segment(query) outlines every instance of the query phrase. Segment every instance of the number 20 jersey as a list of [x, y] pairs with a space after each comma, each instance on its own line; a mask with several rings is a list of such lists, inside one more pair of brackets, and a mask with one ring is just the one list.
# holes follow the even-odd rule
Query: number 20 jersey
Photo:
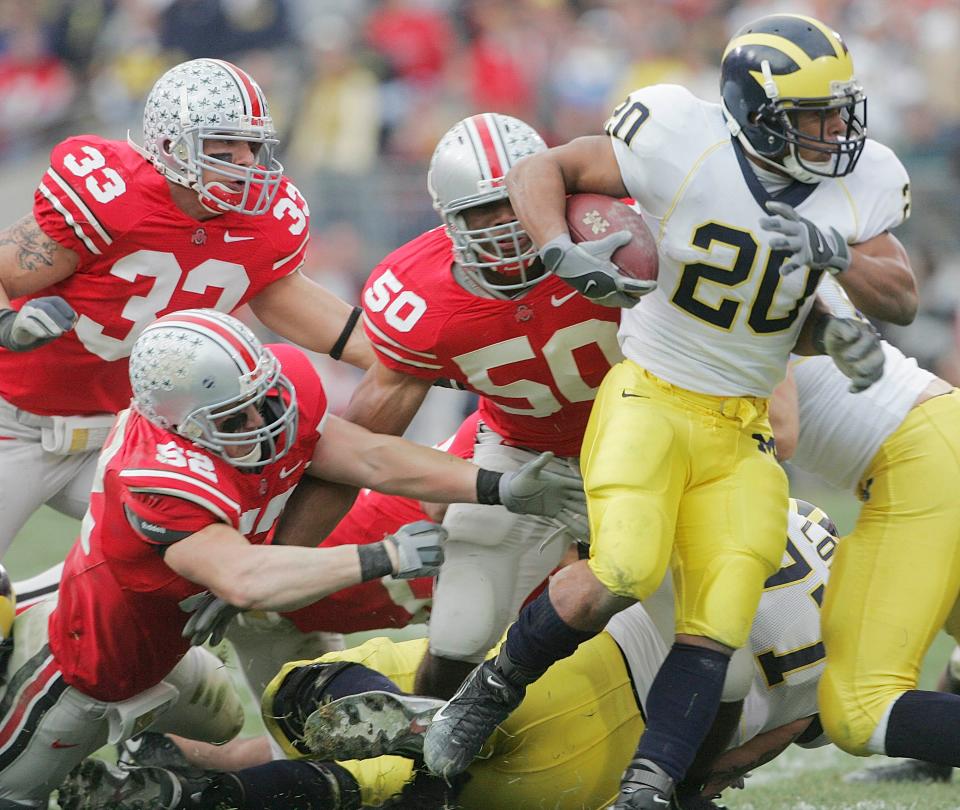
[[907, 174], [893, 152], [876, 142], [868, 140], [854, 172], [843, 178], [825, 178], [813, 185], [794, 182], [773, 196], [765, 190], [738, 142], [730, 136], [719, 105], [702, 101], [677, 85], [654, 85], [633, 92], [606, 123], [626, 189], [637, 201], [660, 249], [659, 287], [636, 307], [624, 312], [620, 334], [624, 355], [660, 377], [686, 389], [721, 396], [768, 396], [784, 373], [789, 354], [811, 305], [821, 272], [802, 269], [782, 278], [778, 269], [789, 254], [769, 248], [771, 234], [759, 228], [765, 201], [775, 199], [789, 204], [821, 228], [835, 227], [849, 243], [863, 242], [901, 223], [909, 213], [909, 187]]
[[0, 396], [26, 411], [46, 415], [81, 415], [118, 412], [129, 403], [128, 358], [134, 340], [147, 325], [163, 314], [188, 308], [211, 307], [228, 313], [251, 299], [267, 285], [297, 269], [303, 261], [308, 237], [308, 208], [298, 190], [284, 178], [271, 211], [258, 217], [230, 212], [201, 221], [188, 217], [173, 203], [167, 181], [126, 143], [80, 135], [62, 142], [52, 150], [51, 163], [35, 194], [33, 217], [48, 236], [80, 256], [73, 275], [37, 293], [12, 301], [17, 310], [31, 298], [56, 294], [66, 299], [80, 315], [74, 330], [25, 356], [0, 349]]
[[482, 420], [510, 445], [577, 457], [596, 390], [611, 365], [622, 359], [616, 336], [619, 311], [590, 302], [554, 276], [543, 280], [519, 298], [507, 300], [480, 297], [462, 288], [453, 277], [453, 245], [443, 228], [436, 228], [409, 242], [384, 258], [371, 274], [362, 295], [366, 331], [381, 363], [394, 371], [427, 379], [451, 378], [481, 396], [479, 409]]

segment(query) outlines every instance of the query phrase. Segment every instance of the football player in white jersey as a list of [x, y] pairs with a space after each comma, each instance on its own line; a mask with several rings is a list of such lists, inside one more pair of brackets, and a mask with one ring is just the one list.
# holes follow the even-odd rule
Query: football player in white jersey
[[[823, 357], [799, 358], [792, 363], [792, 377], [781, 388], [794, 388], [798, 419], [776, 417], [778, 423], [799, 423], [797, 441], [784, 434], [793, 465], [814, 473], [836, 487], [855, 491], [863, 504], [855, 527], [838, 552], [823, 610], [824, 638], [829, 654], [819, 693], [823, 726], [837, 746], [860, 756], [877, 753], [960, 766], [960, 695], [917, 690], [917, 678], [926, 650], [941, 627], [960, 640], [960, 501], [960, 393], [947, 382], [918, 367], [915, 361], [884, 341], [885, 369], [882, 379], [862, 396], [848, 394], [843, 377]], [[852, 314], [854, 310], [832, 279], [822, 281], [820, 295], [839, 314]], [[777, 398], [779, 408], [790, 397]]]
[[[906, 217], [907, 174], [891, 150], [865, 137], [865, 94], [855, 79], [850, 55], [839, 35], [815, 19], [775, 14], [743, 27], [726, 47], [721, 67], [722, 105], [703, 102], [679, 86], [657, 85], [636, 91], [612, 113], [604, 136], [582, 138], [523, 160], [506, 176], [511, 201], [547, 267], [586, 295], [614, 306], [635, 306], [624, 311], [619, 334], [626, 360], [610, 370], [597, 396], [580, 455], [592, 537], [590, 560], [565, 569], [551, 581], [548, 597], [530, 604], [511, 628], [498, 658], [478, 666], [428, 731], [423, 753], [430, 770], [449, 777], [465, 768], [494, 728], [520, 703], [525, 686], [601, 629], [612, 614], [655, 590], [670, 563], [677, 594], [676, 642], [651, 690], [647, 728], [626, 775], [616, 808], [661, 807], [688, 768], [717, 711], [731, 653], [744, 645], [763, 582], [776, 569], [783, 549], [786, 479], [775, 458], [766, 404], [793, 351], [830, 354], [857, 392], [870, 386], [883, 370], [878, 338], [867, 323], [834, 317], [815, 302], [814, 290], [823, 273], [836, 273], [856, 303], [875, 316], [901, 323], [911, 320], [917, 303], [913, 276], [904, 249], [888, 231]], [[618, 232], [598, 241], [574, 246], [564, 221], [565, 193], [591, 192], [636, 199], [659, 245], [659, 286], [620, 275], [609, 256], [630, 237]], [[726, 699], [742, 696], [745, 686], [734, 677]]]
[[[441, 701], [402, 693], [413, 688], [414, 674], [427, 650], [427, 639], [398, 643], [380, 637], [355, 648], [288, 664], [267, 689], [262, 708], [269, 728], [289, 759], [218, 776], [208, 773], [200, 807], [227, 806], [245, 810], [289, 807], [290, 796], [298, 795], [315, 805], [342, 810], [356, 804], [430, 810], [444, 806], [442, 780], [411, 779], [413, 760], [419, 759], [423, 731]], [[522, 705], [490, 740], [484, 757], [471, 765], [467, 782], [451, 804], [466, 810], [554, 808], [560, 810], [606, 807], [618, 793], [620, 772], [631, 756], [643, 724], [649, 689], [670, 644], [642, 605], [635, 605], [614, 617], [602, 633], [579, 648], [530, 689]], [[825, 744], [817, 718], [817, 684], [823, 668], [824, 653], [819, 624], [819, 607], [836, 545], [835, 527], [822, 511], [808, 503], [791, 501], [786, 549], [779, 571], [766, 581], [749, 640], [752, 679], [742, 718], [729, 749], [700, 776], [706, 797], [697, 790], [679, 801], [683, 810], [716, 808], [708, 798], [794, 741], [808, 747]], [[168, 773], [138, 769], [119, 775], [99, 762], [74, 775], [60, 795], [74, 809], [73, 798], [126, 795], [122, 810], [147, 793], [146, 782], [186, 781], [196, 773], [169, 757]], [[199, 746], [186, 746], [196, 766]]]

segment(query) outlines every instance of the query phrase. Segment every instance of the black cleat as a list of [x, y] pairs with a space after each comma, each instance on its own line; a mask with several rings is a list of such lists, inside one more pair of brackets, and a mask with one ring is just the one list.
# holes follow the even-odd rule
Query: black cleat
[[163, 810], [178, 810], [184, 794], [181, 782], [174, 773], [161, 768], [120, 768], [97, 759], [87, 759], [72, 770], [58, 790], [58, 801], [62, 810]]
[[941, 783], [951, 782], [953, 767], [944, 765], [917, 760], [905, 760], [905, 761], [864, 768], [847, 774], [843, 778], [845, 782], [861, 784], [890, 782]]
[[630, 763], [621, 780], [621, 789], [612, 810], [669, 810], [672, 806], [671, 798], [674, 788], [674, 781], [663, 769], [648, 759], [635, 759]]
[[492, 733], [522, 701], [526, 689], [508, 681], [491, 659], [482, 663], [470, 673], [454, 696], [435, 713], [424, 738], [423, 755], [426, 766], [432, 773], [449, 781], [468, 767]]
[[146, 731], [117, 745], [117, 764], [124, 768], [139, 767], [154, 767], [166, 769], [189, 779], [199, 779], [205, 774], [204, 770], [191, 765], [178, 746], [164, 734]]
[[394, 755], [417, 759], [422, 758], [424, 734], [431, 723], [433, 715], [445, 704], [440, 699], [379, 691], [370, 691], [343, 697], [320, 706], [304, 721], [304, 742], [315, 758], [323, 760], [365, 759], [386, 755]]

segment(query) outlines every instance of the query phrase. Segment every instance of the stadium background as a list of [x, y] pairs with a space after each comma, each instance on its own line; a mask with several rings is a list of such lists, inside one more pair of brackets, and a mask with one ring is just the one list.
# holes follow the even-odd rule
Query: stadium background
[[[0, 223], [7, 224], [28, 212], [51, 146], [67, 135], [87, 131], [122, 140], [129, 128], [138, 139], [143, 99], [160, 72], [180, 60], [202, 56], [225, 58], [245, 68], [262, 84], [283, 139], [282, 162], [310, 204], [313, 238], [305, 272], [351, 302], [374, 264], [383, 254], [437, 223], [425, 186], [426, 163], [439, 136], [460, 117], [483, 110], [514, 114], [538, 128], [550, 145], [598, 131], [609, 112], [632, 88], [659, 82], [683, 83], [703, 98], [717, 100], [718, 59], [729, 36], [744, 22], [774, 10], [808, 13], [830, 23], [844, 36], [867, 94], [869, 134], [895, 149], [912, 177], [913, 217], [897, 234], [906, 244], [921, 285], [921, 309], [910, 327], [884, 329], [887, 338], [956, 385], [960, 382], [960, 91], [960, 0], [478, 0], [0, 0]], [[958, 808], [949, 787], [868, 790], [841, 786], [833, 775], [857, 763], [832, 751], [786, 756], [753, 779], [760, 784], [729, 802], [738, 808]], [[25, 527], [5, 562], [15, 578], [27, 576], [62, 558], [78, 524], [44, 509]], [[445, 438], [471, 403], [465, 394], [437, 390], [411, 429], [412, 437], [428, 442]], [[819, 503], [847, 530], [856, 514], [855, 500], [790, 471], [794, 494]], [[335, 408], [344, 406], [359, 376], [342, 364], [316, 357]], [[942, 637], [931, 656], [925, 679], [928, 686], [950, 647]], [[811, 795], [811, 771], [827, 786]]]

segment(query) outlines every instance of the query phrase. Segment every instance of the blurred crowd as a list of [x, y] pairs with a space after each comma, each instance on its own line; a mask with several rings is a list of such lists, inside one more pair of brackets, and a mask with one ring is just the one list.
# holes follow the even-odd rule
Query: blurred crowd
[[309, 201], [315, 234], [308, 272], [351, 301], [374, 263], [387, 251], [437, 222], [425, 188], [425, 166], [437, 139], [453, 122], [470, 113], [491, 110], [516, 115], [537, 127], [551, 144], [598, 130], [614, 105], [634, 87], [659, 82], [683, 83], [703, 98], [718, 99], [717, 67], [725, 41], [744, 22], [775, 10], [808, 13], [834, 25], [846, 39], [869, 98], [869, 133], [897, 150], [912, 176], [914, 216], [902, 232], [921, 283], [923, 308], [915, 324], [888, 336], [937, 372], [960, 384], [960, 95], [960, 2], [956, 0], [429, 0], [0, 0], [0, 174], [25, 157], [44, 154], [60, 137], [83, 131], [121, 139], [129, 128], [137, 135], [144, 96], [165, 67], [189, 57], [208, 56], [230, 59], [248, 70], [264, 86], [284, 140], [283, 163]]

